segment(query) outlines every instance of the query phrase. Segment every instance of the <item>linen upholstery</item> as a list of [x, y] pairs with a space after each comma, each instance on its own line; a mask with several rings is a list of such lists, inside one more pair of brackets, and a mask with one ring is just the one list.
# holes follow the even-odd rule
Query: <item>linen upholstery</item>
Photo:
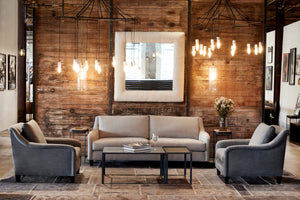
[[[250, 139], [246, 139], [224, 140], [218, 141], [216, 145], [215, 164], [217, 169], [225, 178], [225, 182], [228, 182], [228, 177], [243, 176], [274, 176], [279, 178], [277, 180], [280, 184], [280, 178], [283, 172], [284, 158], [285, 154], [286, 140], [288, 134], [288, 130], [282, 129], [273, 140], [267, 143], [258, 145], [250, 145]], [[274, 129], [263, 129], [267, 132], [271, 130], [274, 131]]]
[[150, 133], [152, 138], [152, 133], [156, 133], [159, 137], [186, 138], [190, 138], [197, 139], [199, 135], [199, 128], [198, 117], [185, 117], [167, 116], [169, 117], [161, 116], [150, 116]]
[[249, 144], [250, 146], [254, 145], [258, 145], [267, 143], [271, 141], [276, 136], [275, 132], [275, 128], [271, 126], [269, 126], [261, 122], [255, 130], [250, 140]]
[[94, 129], [98, 129], [100, 134], [101, 139], [102, 138], [111, 137], [120, 137], [124, 136], [129, 137], [140, 137], [149, 138], [148, 129], [149, 125], [148, 124], [148, 116], [97, 116], [95, 120]]
[[31, 142], [42, 143], [46, 144], [47, 143], [46, 141], [43, 133], [39, 126], [35, 120], [31, 120], [30, 122], [24, 123], [22, 129], [23, 129], [22, 134], [27, 140]]
[[[108, 146], [121, 146], [133, 142], [154, 143], [151, 140], [151, 130], [159, 134], [159, 139], [154, 146], [186, 146], [191, 149], [194, 161], [209, 161], [209, 148], [210, 138], [209, 134], [205, 131], [202, 118], [196, 117], [186, 117], [164, 116], [143, 116], [97, 116], [95, 119], [94, 128], [88, 135], [88, 158], [91, 166], [94, 160], [101, 160], [103, 147]], [[158, 160], [161, 158], [156, 155], [142, 155], [108, 155], [107, 160]], [[178, 161], [183, 159], [183, 157], [174, 154], [169, 156], [169, 160]]]
[[[65, 144], [62, 138], [46, 138], [47, 143], [41, 143], [31, 142], [26, 139], [22, 134], [22, 128], [25, 123], [19, 123], [14, 125], [13, 125], [8, 129], [10, 133], [12, 146], [13, 157], [16, 180], [19, 181], [21, 176], [25, 175], [44, 176], [70, 176], [73, 183], [74, 181], [75, 173], [79, 171], [81, 163], [80, 146], [80, 142], [75, 139], [66, 139]], [[59, 141], [59, 143], [52, 143], [56, 141]], [[75, 143], [75, 146], [70, 145]]]

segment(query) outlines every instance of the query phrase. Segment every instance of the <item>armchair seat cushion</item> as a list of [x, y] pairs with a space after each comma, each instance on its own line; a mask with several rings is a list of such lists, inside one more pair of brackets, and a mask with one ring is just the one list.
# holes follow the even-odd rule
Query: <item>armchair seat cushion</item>
[[222, 163], [224, 161], [226, 148], [218, 148], [216, 151], [216, 158], [220, 160]]
[[[161, 146], [159, 147], [166, 146], [186, 146], [189, 150], [194, 151], [206, 151], [206, 145], [203, 141], [189, 138], [159, 138], [159, 140], [155, 142], [155, 146]], [[152, 146], [154, 142], [152, 141], [150, 141], [150, 143]]]
[[24, 123], [22, 127], [22, 136], [26, 138], [28, 141], [38, 143], [42, 143], [46, 144], [47, 143], [43, 133], [39, 126], [35, 120], [32, 120], [27, 123]]
[[148, 143], [148, 139], [140, 137], [117, 137], [119, 138], [113, 137], [115, 138], [101, 138], [94, 142], [93, 141], [92, 149], [95, 150], [102, 151], [103, 149], [103, 147], [116, 147], [120, 146], [120, 147], [124, 145], [124, 144], [137, 143]]

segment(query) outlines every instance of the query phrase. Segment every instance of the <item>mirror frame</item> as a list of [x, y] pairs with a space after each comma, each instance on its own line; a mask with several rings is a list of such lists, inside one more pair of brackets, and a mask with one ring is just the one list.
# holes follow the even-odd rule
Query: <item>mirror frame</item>
[[[115, 32], [115, 58], [116, 60], [114, 86], [114, 100], [117, 101], [146, 102], [184, 102], [184, 63], [185, 41], [185, 36], [184, 32]], [[173, 89], [169, 91], [163, 90], [125, 90], [125, 73], [123, 67], [123, 62], [125, 58], [125, 42], [157, 43], [174, 43], [174, 55], [173, 78]]]

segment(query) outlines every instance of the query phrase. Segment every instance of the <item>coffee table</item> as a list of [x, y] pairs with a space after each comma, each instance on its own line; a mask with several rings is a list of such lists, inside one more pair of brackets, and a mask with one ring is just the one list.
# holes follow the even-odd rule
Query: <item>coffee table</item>
[[123, 149], [123, 147], [105, 147], [103, 148], [102, 157], [102, 184], [104, 184], [105, 169], [106, 155], [109, 154], [146, 154], [144, 155], [151, 154], [160, 154], [160, 176], [164, 176], [164, 182], [165, 180], [164, 171], [165, 173], [164, 166], [164, 160], [165, 152], [162, 147], [151, 147], [151, 151], [141, 152], [125, 152]]
[[102, 157], [102, 184], [104, 184], [105, 171], [106, 161], [106, 155], [109, 154], [146, 154], [144, 155], [151, 154], [160, 154], [160, 176], [163, 176], [163, 183], [167, 184], [168, 182], [168, 155], [171, 154], [183, 154], [184, 158], [184, 176], [186, 176], [186, 157], [189, 153], [190, 157], [190, 184], [192, 184], [192, 153], [188, 148], [183, 146], [175, 147], [170, 147], [164, 146], [166, 147], [151, 147], [151, 151], [143, 152], [128, 152], [124, 151], [123, 147], [105, 147], [103, 148]]

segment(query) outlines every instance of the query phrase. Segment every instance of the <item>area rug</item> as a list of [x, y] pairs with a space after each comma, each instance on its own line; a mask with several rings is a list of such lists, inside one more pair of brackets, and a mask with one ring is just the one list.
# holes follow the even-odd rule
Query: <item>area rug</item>
[[[282, 184], [276, 184], [274, 177], [238, 177], [230, 178], [229, 184], [224, 184], [224, 178], [217, 175], [215, 168], [207, 168], [193, 167], [193, 184], [189, 184], [189, 177], [184, 177], [182, 167], [174, 167], [169, 169], [169, 184], [162, 184], [159, 174], [159, 168], [143, 166], [137, 167], [127, 166], [112, 166], [107, 169], [107, 175], [105, 178], [105, 183], [101, 185], [101, 169], [96, 166], [91, 167], [85, 162], [80, 170], [80, 174], [76, 176], [75, 183], [71, 183], [69, 177], [53, 177], [23, 176], [20, 183], [16, 183], [13, 176], [0, 181], [0, 193], [6, 195], [19, 195], [21, 200], [25, 199], [44, 200], [57, 200], [55, 199], [70, 200], [128, 199], [139, 200], [161, 200], [165, 199], [170, 200], [180, 199], [187, 200], [199, 199], [208, 200], [300, 200], [300, 179], [290, 173], [285, 172], [283, 177]], [[8, 199], [13, 199], [8, 196]]]

